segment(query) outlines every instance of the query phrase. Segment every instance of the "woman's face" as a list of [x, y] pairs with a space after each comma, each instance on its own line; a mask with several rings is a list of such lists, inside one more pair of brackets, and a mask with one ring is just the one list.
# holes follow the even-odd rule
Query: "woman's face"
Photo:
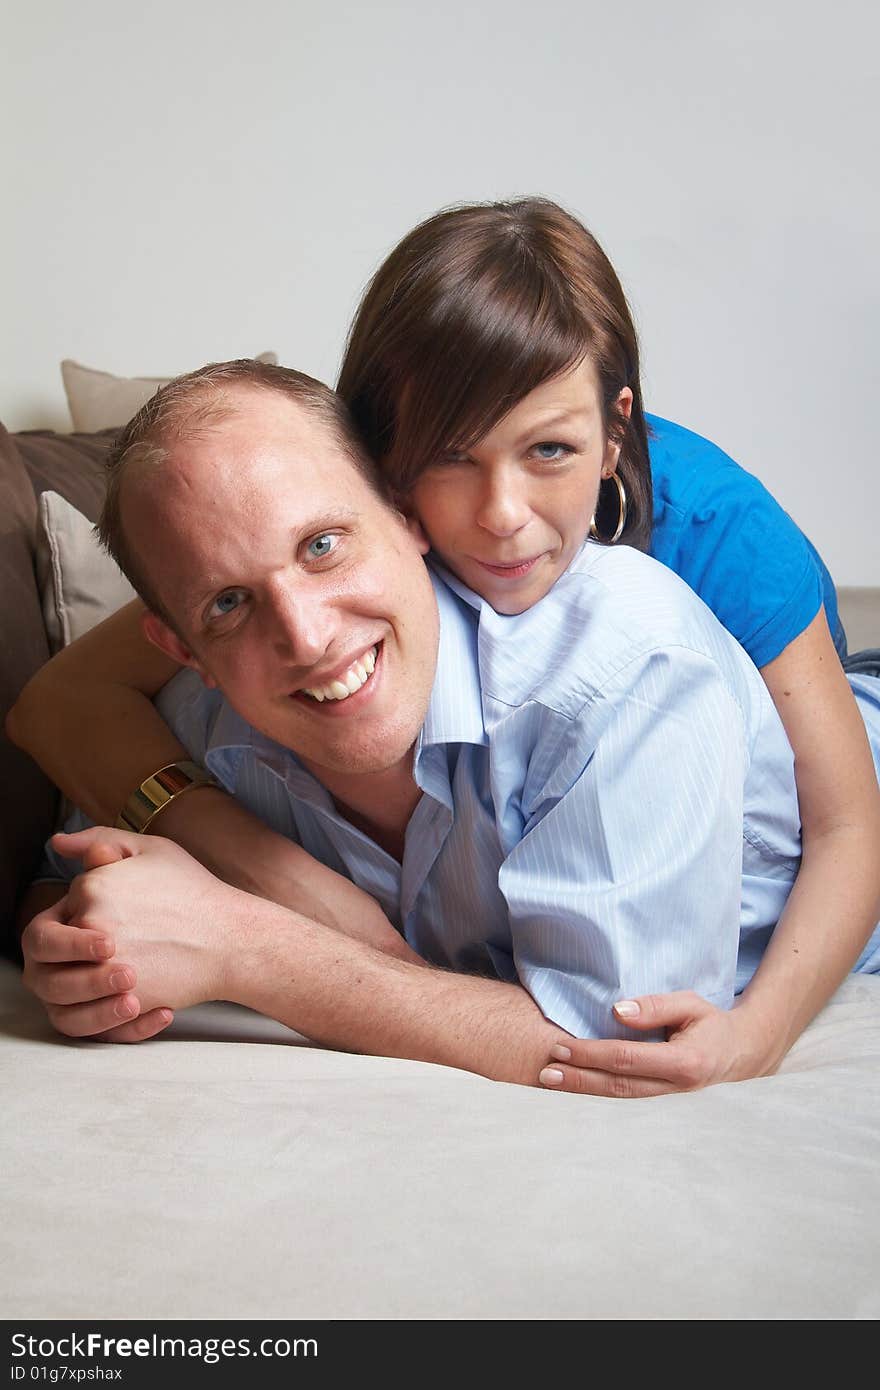
[[[444, 564], [503, 615], [521, 613], [542, 598], [566, 569], [588, 534], [602, 475], [609, 476], [617, 466], [619, 447], [606, 438], [597, 376], [592, 361], [584, 360], [577, 368], [534, 389], [468, 452], [441, 457], [423, 471], [407, 497], [407, 508]], [[626, 387], [619, 397], [620, 407], [628, 414], [633, 395]]]

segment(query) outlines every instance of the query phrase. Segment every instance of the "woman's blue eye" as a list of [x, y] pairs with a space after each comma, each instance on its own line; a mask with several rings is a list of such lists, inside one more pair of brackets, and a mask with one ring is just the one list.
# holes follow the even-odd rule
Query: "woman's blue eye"
[[558, 461], [565, 457], [572, 452], [569, 446], [557, 442], [547, 441], [535, 445], [534, 448], [539, 458], [543, 461]]
[[323, 558], [333, 550], [337, 538], [329, 534], [322, 534], [308, 543], [308, 553], [314, 558]]
[[240, 589], [232, 589], [224, 592], [217, 596], [211, 606], [209, 616], [214, 617], [226, 616], [237, 608], [244, 599], [244, 591]]

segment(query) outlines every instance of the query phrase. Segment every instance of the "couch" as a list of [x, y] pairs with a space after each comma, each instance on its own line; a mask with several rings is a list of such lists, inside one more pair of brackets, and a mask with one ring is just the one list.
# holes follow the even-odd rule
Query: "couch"
[[[35, 767], [0, 734], [0, 901], [6, 956], [0, 963], [0, 1069], [4, 1085], [3, 1170], [6, 1175], [2, 1298], [5, 1318], [604, 1319], [874, 1319], [880, 1312], [880, 978], [851, 977], [798, 1042], [775, 1077], [637, 1102], [571, 1096], [490, 1082], [471, 1074], [427, 1064], [328, 1051], [249, 1011], [218, 1003], [182, 1012], [166, 1035], [134, 1048], [60, 1039], [21, 983], [13, 929], [16, 900], [32, 873], [56, 812], [54, 793]], [[47, 494], [54, 492], [94, 519], [102, 490], [101, 461], [114, 432], [9, 434], [0, 428], [1, 716], [31, 673], [73, 632], [59, 582], [59, 553], [47, 542]], [[855, 645], [867, 644], [880, 603], [861, 595], [852, 610], [861, 626]]]

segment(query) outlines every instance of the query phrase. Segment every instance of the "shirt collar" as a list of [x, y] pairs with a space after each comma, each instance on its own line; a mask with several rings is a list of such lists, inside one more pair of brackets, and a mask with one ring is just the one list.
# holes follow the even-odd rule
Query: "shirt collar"
[[229, 705], [225, 697], [221, 694], [221, 700], [217, 714], [214, 720], [209, 739], [209, 747], [212, 752], [238, 752], [257, 747], [261, 741], [269, 742]]
[[467, 743], [480, 745], [488, 743], [483, 717], [478, 650], [479, 621], [473, 610], [479, 611], [480, 600], [451, 576], [432, 563], [431, 574], [439, 611], [440, 635], [435, 680], [424, 724], [417, 746], [417, 751], [435, 744]]
[[461, 600], [479, 615], [488, 605], [484, 599], [466, 585], [452, 572], [446, 568], [432, 551], [428, 557], [429, 568], [437, 590], [441, 587], [436, 581], [442, 581], [442, 589], [453, 591]]
[[292, 768], [301, 770], [304, 776], [308, 776], [294, 753], [250, 725], [222, 696], [208, 739], [207, 760], [210, 767], [212, 759], [222, 760], [230, 759], [237, 763], [246, 752], [254, 755], [259, 761], [287, 778]]

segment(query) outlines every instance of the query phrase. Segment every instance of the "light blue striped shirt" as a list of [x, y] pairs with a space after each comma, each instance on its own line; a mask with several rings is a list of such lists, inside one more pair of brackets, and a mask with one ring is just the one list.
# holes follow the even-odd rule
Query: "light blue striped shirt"
[[[627, 1035], [610, 1011], [616, 999], [686, 987], [727, 1008], [755, 969], [799, 868], [800, 838], [792, 753], [766, 687], [743, 650], [688, 587], [664, 566], [628, 548], [587, 545], [542, 603], [518, 617], [502, 617], [448, 574], [435, 579], [442, 624], [438, 671], [429, 709], [414, 755], [414, 774], [423, 794], [408, 826], [402, 865], [341, 817], [325, 789], [287, 751], [255, 731], [191, 672], [182, 673], [160, 694], [158, 706], [190, 753], [262, 819], [373, 895], [416, 951], [434, 963], [522, 982], [547, 1017], [577, 1036]], [[880, 766], [880, 681], [853, 676], [854, 686]], [[880, 969], [880, 934], [876, 932], [859, 968]]]

